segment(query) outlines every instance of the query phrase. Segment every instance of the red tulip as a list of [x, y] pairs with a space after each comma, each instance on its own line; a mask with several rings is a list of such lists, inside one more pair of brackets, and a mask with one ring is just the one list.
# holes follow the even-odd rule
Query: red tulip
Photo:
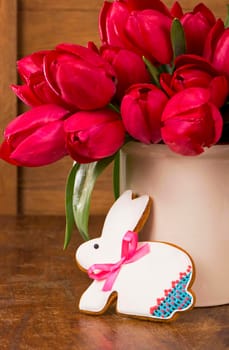
[[197, 155], [203, 152], [205, 147], [209, 147], [216, 143], [219, 139], [221, 137], [223, 124], [222, 116], [217, 108], [210, 100], [210, 94], [208, 89], [200, 88], [188, 88], [178, 93], [171, 98], [165, 108], [162, 117], [163, 126], [161, 130], [163, 140], [170, 148], [172, 150], [183, 155]]
[[123, 124], [120, 118], [119, 114], [109, 109], [101, 109], [103, 110], [91, 111], [79, 111], [65, 121], [64, 130], [65, 130], [67, 147], [69, 153], [73, 159], [80, 163], [88, 163], [113, 155], [123, 145], [125, 137], [125, 132]]
[[44, 57], [51, 51], [45, 50], [47, 51], [40, 51], [33, 53], [30, 55], [24, 57], [17, 62], [17, 66], [18, 72], [23, 81], [27, 83], [32, 75], [36, 73], [42, 73], [43, 71], [43, 63]]
[[184, 14], [181, 6], [179, 3], [179, 2], [176, 1], [173, 5], [170, 11], [170, 12], [172, 16], [172, 17], [180, 19], [182, 18]]
[[228, 63], [229, 49], [229, 28], [225, 29], [224, 24], [220, 18], [210, 32], [207, 38], [204, 50], [204, 57], [211, 62], [213, 66], [217, 69], [218, 72], [226, 75], [229, 80], [229, 67]]
[[108, 104], [115, 93], [116, 89], [115, 83], [116, 77], [113, 69], [110, 64], [101, 58], [99, 54], [88, 48], [77, 45], [69, 44], [62, 44], [57, 46], [55, 50], [43, 52], [39, 52], [26, 57], [18, 62], [18, 71], [26, 85], [13, 85], [12, 89], [23, 102], [31, 106], [35, 106], [43, 104], [56, 104], [73, 111], [81, 109], [91, 110], [103, 107]]
[[183, 26], [185, 34], [187, 50], [187, 53], [196, 54], [202, 55], [203, 49], [207, 36], [211, 29], [216, 23], [216, 19], [214, 15], [211, 10], [202, 3], [201, 3], [194, 7], [193, 11], [184, 13], [181, 6], [179, 2], [176, 1], [173, 5], [170, 12], [173, 18], [178, 18], [181, 22]]
[[54, 93], [54, 92], [50, 87], [44, 77], [44, 73], [36, 72], [38, 73], [33, 73], [27, 81], [27, 84], [23, 85], [11, 85], [12, 89], [19, 99], [20, 99], [27, 105], [31, 107], [35, 107], [44, 104], [56, 104], [67, 108], [67, 104], [61, 99], [61, 97]]
[[34, 167], [50, 164], [58, 160], [67, 154], [67, 149], [66, 151], [63, 125], [63, 121], [69, 114], [69, 112], [61, 107], [53, 105], [43, 105], [35, 108], [17, 117], [6, 127], [4, 135], [4, 140], [0, 148], [0, 158], [14, 165]]
[[187, 53], [193, 53], [201, 55], [203, 53], [203, 49], [207, 36], [209, 32], [216, 22], [215, 16], [208, 7], [203, 4], [198, 4], [200, 5], [195, 6], [192, 12], [186, 13], [180, 18], [182, 25], [183, 25], [186, 38], [187, 46]]
[[175, 72], [171, 75], [166, 73], [160, 74], [160, 82], [162, 87], [170, 97], [176, 93], [190, 87], [198, 87], [209, 88], [211, 95], [211, 99], [214, 104], [219, 107], [222, 107], [228, 95], [228, 85], [226, 77], [218, 74], [218, 73], [209, 62], [201, 57], [192, 55], [183, 55], [178, 57], [175, 63], [176, 67]]
[[32, 107], [38, 106], [44, 104], [57, 104], [65, 107], [66, 105], [62, 100], [50, 87], [45, 79], [43, 70], [43, 66], [44, 58], [50, 51], [40, 51], [20, 59], [17, 63], [18, 72], [25, 85], [11, 85], [12, 89], [17, 96], [26, 104]]
[[147, 144], [152, 143], [158, 143], [161, 139], [161, 116], [164, 108], [168, 100], [166, 96], [160, 89], [155, 86], [151, 84], [138, 84], [132, 86], [127, 92], [122, 101], [121, 106], [121, 113], [123, 120], [124, 125], [128, 133], [135, 139]]
[[166, 15], [169, 15], [169, 11], [168, 9], [162, 1], [158, 0], [153, 0], [155, 1], [149, 0], [140, 0], [142, 1], [136, 0], [114, 0], [126, 5], [129, 11], [141, 11], [146, 9], [150, 9], [158, 11]]
[[115, 47], [106, 46], [102, 48], [102, 57], [112, 65], [115, 71], [117, 78], [117, 90], [116, 95], [119, 100], [122, 98], [126, 90], [132, 85], [136, 83], [149, 83], [151, 79], [149, 74], [141, 57], [132, 51]]
[[57, 45], [56, 50], [49, 53], [44, 60], [44, 71], [47, 82], [56, 94], [61, 96], [63, 100], [73, 108], [87, 110], [97, 109], [106, 106], [110, 101], [114, 94], [116, 89], [115, 84], [116, 77], [113, 68], [97, 54], [93, 50], [77, 45], [65, 44]]
[[154, 1], [145, 0], [145, 1], [124, 0], [118, 1], [117, 0], [111, 3], [105, 1], [100, 16], [100, 34], [102, 42], [110, 45], [129, 49], [135, 52], [141, 56], [145, 56], [155, 62], [163, 64], [171, 62], [172, 56], [172, 50], [170, 36], [170, 29], [172, 21], [172, 18], [168, 10], [160, 0]]

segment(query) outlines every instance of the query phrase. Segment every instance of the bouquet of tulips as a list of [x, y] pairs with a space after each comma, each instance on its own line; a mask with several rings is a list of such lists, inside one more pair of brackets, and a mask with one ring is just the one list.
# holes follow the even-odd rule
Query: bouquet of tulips
[[210, 9], [203, 4], [197, 5], [192, 11], [184, 13], [180, 4], [176, 1], [170, 10], [161, 0], [115, 0], [111, 2], [104, 1], [99, 18], [99, 27], [101, 44], [98, 48], [93, 42], [89, 42], [87, 47], [68, 43], [59, 44], [55, 49], [36, 52], [19, 60], [17, 67], [22, 81], [22, 85], [12, 85], [12, 90], [26, 105], [31, 106], [30, 110], [15, 118], [5, 129], [3, 142], [0, 147], [0, 157], [11, 164], [31, 167], [42, 166], [55, 162], [68, 154], [75, 162], [69, 174], [66, 187], [66, 223], [65, 248], [68, 244], [75, 221], [80, 232], [86, 240], [88, 236], [87, 229], [91, 194], [96, 180], [99, 175], [108, 164], [114, 161], [114, 185], [116, 196], [119, 191], [118, 177], [119, 151], [124, 144], [132, 140], [147, 144], [164, 143], [173, 151], [185, 156], [195, 156], [203, 152], [205, 147], [229, 141], [228, 118], [229, 68], [229, 20], [217, 19]]

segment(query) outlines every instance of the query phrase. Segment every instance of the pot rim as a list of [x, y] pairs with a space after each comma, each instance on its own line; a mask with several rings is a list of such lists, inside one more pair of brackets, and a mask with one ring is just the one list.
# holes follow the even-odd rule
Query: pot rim
[[199, 155], [195, 156], [184, 156], [174, 152], [170, 150], [166, 144], [152, 144], [148, 145], [137, 141], [130, 141], [122, 147], [121, 152], [123, 155], [128, 154], [135, 154], [148, 157], [150, 156], [155, 157], [177, 158], [190, 159], [200, 159], [215, 158], [220, 159], [224, 158], [225, 159], [229, 159], [229, 144], [218, 144], [214, 145], [209, 148], [205, 148], [205, 151]]

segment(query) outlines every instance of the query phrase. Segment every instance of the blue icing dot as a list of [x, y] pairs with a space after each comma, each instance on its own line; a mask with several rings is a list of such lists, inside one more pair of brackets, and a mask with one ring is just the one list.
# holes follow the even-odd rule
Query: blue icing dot
[[164, 318], [162, 319], [170, 318], [171, 315], [174, 311], [183, 310], [185, 309], [192, 304], [192, 296], [188, 293], [186, 292], [185, 288], [191, 278], [191, 272], [190, 272], [184, 276], [172, 290], [164, 300], [158, 307], [151, 315], [156, 317], [159, 318]]

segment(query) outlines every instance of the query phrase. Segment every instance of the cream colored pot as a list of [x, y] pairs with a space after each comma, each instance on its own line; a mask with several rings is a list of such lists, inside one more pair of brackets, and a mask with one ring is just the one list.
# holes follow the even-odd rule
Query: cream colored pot
[[132, 142], [124, 146], [121, 152], [120, 179], [122, 192], [126, 189], [130, 189], [139, 194], [149, 194], [153, 199], [153, 206], [150, 218], [142, 234], [143, 239], [169, 242], [178, 245], [187, 251], [193, 259], [196, 267], [196, 279], [193, 286], [196, 297], [196, 306], [207, 306], [223, 304], [229, 302], [229, 205], [229, 145], [217, 145], [212, 147], [199, 156], [191, 157], [181, 156], [172, 152], [164, 145], [145, 145], [136, 142]]

